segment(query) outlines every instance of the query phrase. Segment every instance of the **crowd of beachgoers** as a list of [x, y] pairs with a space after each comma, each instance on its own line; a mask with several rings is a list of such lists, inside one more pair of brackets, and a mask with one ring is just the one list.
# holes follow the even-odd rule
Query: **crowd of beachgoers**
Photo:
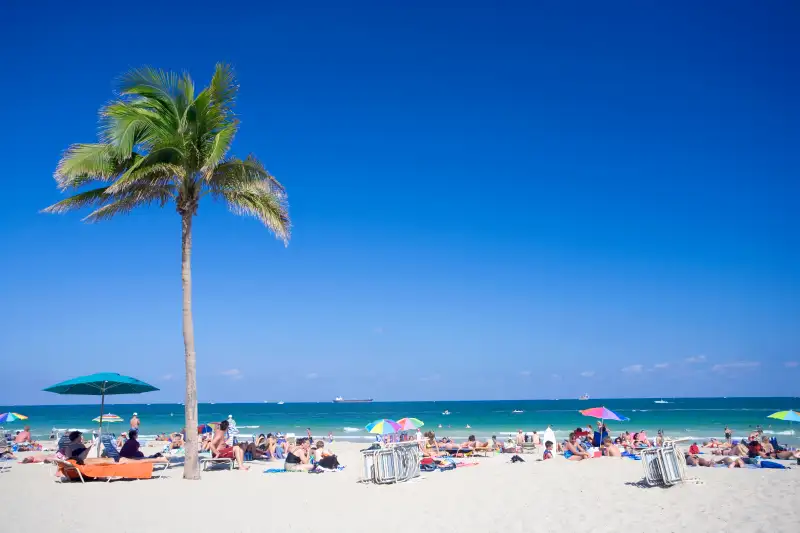
[[[540, 460], [549, 460], [558, 455], [569, 461], [580, 461], [601, 457], [630, 457], [635, 459], [642, 450], [663, 445], [666, 440], [661, 430], [652, 439], [644, 430], [637, 432], [621, 432], [612, 437], [610, 428], [602, 421], [574, 429], [566, 439], [559, 441], [550, 425], [544, 432], [519, 430], [515, 436], [499, 440], [495, 434], [483, 441], [471, 435], [465, 439], [437, 438], [434, 431], [408, 431], [376, 436], [371, 448], [388, 447], [397, 442], [414, 441], [418, 444], [423, 465], [443, 459], [493, 454], [523, 454], [527, 451], [535, 451], [540, 454]], [[186, 436], [185, 430], [148, 437], [149, 445], [161, 451], [146, 456], [140, 449], [139, 435], [141, 422], [135, 412], [130, 421], [130, 430], [117, 436], [110, 433], [85, 437], [81, 431], [71, 431], [60, 435], [54, 448], [47, 449], [32, 440], [29, 426], [10, 436], [5, 448], [0, 448], [0, 457], [9, 460], [15, 459], [15, 452], [26, 451], [43, 452], [28, 455], [20, 462], [29, 463], [66, 461], [81, 465], [104, 465], [133, 462], [159, 464], [176, 460], [185, 454]], [[328, 435], [328, 447], [324, 438], [314, 438], [309, 428], [305, 438], [279, 432], [245, 436], [238, 430], [231, 414], [226, 421], [198, 427], [198, 449], [204, 461], [229, 464], [246, 472], [249, 461], [283, 462], [283, 471], [306, 471], [314, 473], [342, 468], [336, 455], [329, 449], [334, 437]], [[764, 435], [760, 427], [750, 432], [747, 438], [734, 440], [730, 429], [725, 427], [725, 440], [712, 439], [701, 443], [706, 452], [701, 452], [698, 442], [692, 443], [684, 453], [686, 465], [708, 467], [720, 465], [732, 468], [756, 465], [762, 460], [800, 460], [800, 452], [781, 445]]]

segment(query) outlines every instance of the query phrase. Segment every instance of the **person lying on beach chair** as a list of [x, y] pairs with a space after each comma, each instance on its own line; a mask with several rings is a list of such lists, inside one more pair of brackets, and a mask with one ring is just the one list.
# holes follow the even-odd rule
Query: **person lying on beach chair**
[[215, 435], [210, 442], [209, 449], [214, 459], [234, 459], [241, 471], [250, 469], [244, 465], [244, 451], [239, 446], [231, 446], [226, 443], [228, 426], [228, 420], [223, 420], [215, 431]]
[[584, 450], [579, 444], [579, 439], [574, 432], [569, 434], [569, 439], [564, 441], [563, 446], [565, 458], [572, 461], [579, 461], [590, 458], [590, 454]]
[[[140, 451], [140, 445], [138, 441], [138, 432], [134, 430], [129, 430], [128, 439], [116, 455], [119, 457], [118, 462], [127, 462], [122, 459], [159, 463], [168, 463], [168, 459], [162, 456], [160, 453], [147, 457]], [[107, 453], [112, 458], [117, 459], [117, 457], [113, 457], [115, 450], [109, 450], [111, 441], [103, 442]]]
[[470, 435], [467, 441], [460, 446], [463, 448], [469, 448], [476, 451], [492, 451], [491, 446], [489, 442], [483, 442], [477, 441], [475, 435]]

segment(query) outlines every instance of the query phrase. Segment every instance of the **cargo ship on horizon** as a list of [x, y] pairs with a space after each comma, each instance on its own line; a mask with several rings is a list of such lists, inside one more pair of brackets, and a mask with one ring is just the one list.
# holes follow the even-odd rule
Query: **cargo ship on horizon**
[[339, 397], [334, 398], [333, 403], [369, 403], [373, 401], [373, 399], [345, 399], [340, 396]]

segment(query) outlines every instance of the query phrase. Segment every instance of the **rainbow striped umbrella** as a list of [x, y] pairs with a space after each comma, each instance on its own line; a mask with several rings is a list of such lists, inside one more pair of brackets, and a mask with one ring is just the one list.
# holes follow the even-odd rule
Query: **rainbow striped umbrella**
[[109, 423], [114, 423], [121, 422], [124, 420], [117, 415], [109, 413], [110, 414], [104, 414], [99, 417], [94, 418], [92, 421], [96, 423], [102, 422]]
[[397, 422], [401, 430], [414, 430], [424, 426], [424, 422], [416, 418], [403, 418], [397, 421]]
[[399, 424], [396, 421], [388, 419], [380, 419], [369, 424], [364, 428], [370, 433], [384, 435], [396, 433], [397, 431], [401, 429]]
[[795, 422], [800, 422], [800, 413], [792, 410], [788, 410], [786, 411], [782, 411], [774, 413], [768, 416], [768, 418], [772, 418], [786, 421]]
[[26, 420], [29, 418], [26, 416], [18, 413], [10, 412], [0, 414], [0, 424], [20, 420]]

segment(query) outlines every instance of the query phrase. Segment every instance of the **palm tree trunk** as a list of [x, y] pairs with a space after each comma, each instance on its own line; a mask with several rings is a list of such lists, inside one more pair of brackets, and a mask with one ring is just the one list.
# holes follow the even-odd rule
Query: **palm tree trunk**
[[200, 479], [198, 448], [198, 436], [197, 432], [198, 416], [196, 377], [196, 355], [194, 341], [194, 334], [191, 299], [192, 292], [191, 269], [192, 225], [193, 212], [190, 210], [182, 213], [182, 267], [181, 272], [183, 296], [183, 333], [185, 348], [186, 391], [185, 404], [185, 454], [184, 479]]

